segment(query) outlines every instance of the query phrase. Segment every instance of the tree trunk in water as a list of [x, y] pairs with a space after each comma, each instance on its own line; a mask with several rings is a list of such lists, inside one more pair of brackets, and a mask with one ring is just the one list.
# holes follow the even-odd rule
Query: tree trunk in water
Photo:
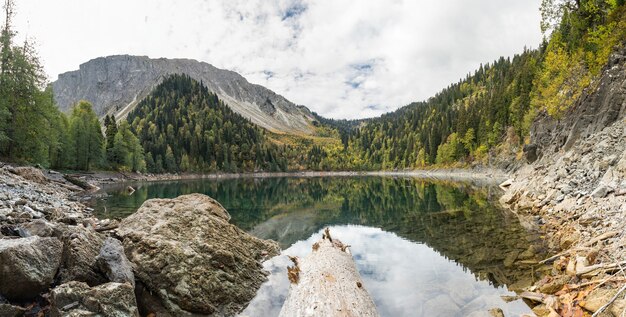
[[99, 189], [98, 187], [81, 180], [73, 176], [66, 174], [62, 175], [66, 180], [75, 185], [87, 191], [95, 191]]
[[288, 276], [291, 283], [289, 293], [280, 313], [280, 317], [331, 316], [379, 316], [374, 303], [369, 294], [365, 289], [362, 281], [347, 245], [342, 244], [339, 240], [331, 238], [327, 228], [322, 240], [314, 244], [312, 253], [303, 259], [293, 257], [294, 266], [288, 268]]

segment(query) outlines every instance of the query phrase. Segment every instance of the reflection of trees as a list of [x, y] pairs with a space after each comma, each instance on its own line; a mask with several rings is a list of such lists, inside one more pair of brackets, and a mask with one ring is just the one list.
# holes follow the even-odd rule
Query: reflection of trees
[[218, 200], [231, 214], [233, 223], [261, 237], [278, 240], [284, 248], [301, 239], [305, 239], [325, 226], [337, 224], [358, 224], [381, 228], [413, 241], [425, 243], [446, 257], [467, 267], [481, 279], [487, 279], [497, 285], [514, 282], [528, 270], [515, 270], [503, 267], [506, 254], [525, 251], [530, 236], [519, 224], [516, 219], [489, 204], [488, 191], [475, 189], [462, 184], [424, 181], [408, 178], [374, 177], [334, 177], [329, 178], [249, 178], [230, 180], [207, 180], [137, 184], [137, 191], [132, 195], [123, 195], [120, 191], [109, 197], [107, 205], [120, 208], [116, 210], [122, 213], [132, 212], [147, 198], [159, 197], [168, 198], [195, 192], [204, 193]]

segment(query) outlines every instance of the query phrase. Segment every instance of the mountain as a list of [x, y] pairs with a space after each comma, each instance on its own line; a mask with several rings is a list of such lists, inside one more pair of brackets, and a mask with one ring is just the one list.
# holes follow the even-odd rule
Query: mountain
[[117, 55], [97, 58], [80, 65], [79, 70], [67, 72], [59, 75], [58, 79], [52, 83], [56, 103], [62, 111], [67, 113], [74, 103], [80, 100], [86, 100], [92, 103], [97, 114], [102, 117], [108, 114], [114, 114], [118, 120], [126, 117], [130, 111], [170, 74], [185, 74], [200, 82], [227, 104], [232, 110], [259, 126], [273, 132], [282, 132], [304, 134], [312, 134], [315, 130], [313, 123], [316, 119], [307, 107], [296, 105], [285, 98], [262, 86], [250, 83], [236, 72], [220, 69], [206, 63], [188, 59], [153, 59], [143, 56]]
[[132, 110], [128, 114], [127, 119], [145, 151], [147, 169], [152, 172], [204, 172], [225, 171], [231, 172], [246, 171], [278, 171], [287, 169], [287, 163], [282, 148], [270, 141], [265, 135], [265, 131], [233, 111], [203, 85], [186, 75], [171, 75], [166, 78]]

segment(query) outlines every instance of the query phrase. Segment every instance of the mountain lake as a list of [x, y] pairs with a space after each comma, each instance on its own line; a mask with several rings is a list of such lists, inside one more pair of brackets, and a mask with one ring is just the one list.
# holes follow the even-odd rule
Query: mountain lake
[[[344, 177], [283, 177], [215, 179], [125, 183], [105, 186], [103, 195], [91, 202], [99, 218], [122, 218], [136, 211], [145, 200], [152, 198], [171, 198], [190, 193], [203, 193], [218, 200], [232, 216], [231, 222], [255, 236], [277, 241], [283, 250], [282, 254], [265, 262], [264, 266], [272, 274], [240, 316], [277, 316], [288, 293], [289, 284], [286, 269], [290, 262], [286, 255], [303, 257], [309, 253], [314, 242], [320, 239], [324, 228], [329, 227], [333, 236], [348, 244], [365, 287], [371, 294], [381, 316], [490, 316], [489, 309], [500, 308], [506, 316], [532, 315], [530, 308], [510, 290], [532, 282], [532, 260], [528, 260], [529, 251], [540, 259], [542, 247], [538, 234], [523, 227], [515, 215], [496, 206], [500, 191], [496, 186], [474, 186], [469, 184], [418, 179], [409, 177], [363, 176]], [[129, 184], [137, 190], [129, 195], [125, 189]]]

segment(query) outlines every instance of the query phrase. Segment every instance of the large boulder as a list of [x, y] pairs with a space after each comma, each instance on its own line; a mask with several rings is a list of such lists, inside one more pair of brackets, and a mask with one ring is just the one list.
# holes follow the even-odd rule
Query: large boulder
[[139, 316], [133, 286], [128, 283], [107, 283], [91, 288], [86, 283], [73, 281], [59, 286], [51, 291], [51, 314], [53, 317], [64, 316], [95, 316], [122, 317]]
[[104, 237], [99, 234], [93, 228], [80, 226], [69, 226], [62, 236], [63, 246], [63, 259], [59, 275], [61, 284], [71, 281], [79, 281], [84, 282], [92, 286], [107, 282], [107, 279], [101, 274], [96, 265], [96, 259], [104, 242]]
[[119, 240], [110, 237], [105, 240], [96, 261], [98, 269], [105, 274], [109, 281], [121, 283], [127, 282], [134, 286], [136, 286], [131, 264], [125, 255], [123, 247]]
[[256, 238], [229, 223], [230, 215], [218, 202], [207, 196], [199, 194], [191, 194], [172, 199], [154, 199], [146, 201], [136, 213], [123, 220], [120, 224], [117, 234], [122, 237], [126, 254], [130, 261], [136, 265], [135, 276], [150, 291], [160, 297], [164, 306], [175, 316], [188, 316], [192, 314], [215, 315], [235, 315], [254, 297], [257, 290], [266, 279], [261, 263], [265, 256], [279, 254], [279, 248], [277, 243]]
[[26, 300], [31, 299], [43, 291], [47, 289], [52, 282], [61, 262], [62, 248], [62, 243], [56, 238], [43, 238], [36, 236], [31, 237], [16, 239], [0, 239], [0, 295], [12, 300]]

